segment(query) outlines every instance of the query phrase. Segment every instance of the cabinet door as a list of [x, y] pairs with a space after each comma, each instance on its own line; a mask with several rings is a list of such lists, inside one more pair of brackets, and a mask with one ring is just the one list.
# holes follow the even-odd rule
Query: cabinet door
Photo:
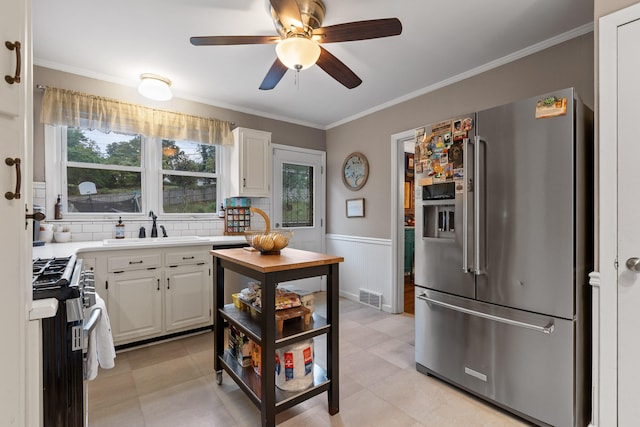
[[271, 193], [270, 189], [271, 175], [271, 134], [267, 132], [241, 128], [235, 128], [234, 133], [234, 144], [230, 167], [231, 182], [230, 191], [230, 196], [257, 197], [269, 197]]
[[[20, 98], [25, 81], [24, 76], [20, 76], [20, 80], [12, 80], [9, 83], [5, 78], [6, 75], [12, 78], [16, 77], [16, 73], [25, 69], [23, 61], [26, 46], [21, 29], [24, 21], [21, 17], [24, 13], [24, 3], [16, 1], [3, 2], [2, 8], [3, 12], [0, 20], [0, 114], [12, 117], [17, 117], [20, 111], [24, 106]], [[16, 42], [21, 46], [17, 47]], [[19, 58], [21, 63], [18, 63]]]
[[162, 330], [162, 272], [157, 269], [110, 274], [108, 277], [109, 313], [114, 342], [116, 345], [160, 334]]
[[208, 325], [212, 324], [212, 281], [210, 275], [210, 268], [208, 264], [200, 265], [180, 266], [166, 269], [166, 279], [164, 284], [166, 296], [165, 301], [166, 332], [192, 327]]

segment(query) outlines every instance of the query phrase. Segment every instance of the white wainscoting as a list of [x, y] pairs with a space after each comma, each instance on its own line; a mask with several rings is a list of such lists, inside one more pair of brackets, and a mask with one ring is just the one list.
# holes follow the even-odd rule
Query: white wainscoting
[[339, 265], [340, 285], [340, 296], [355, 301], [359, 301], [359, 288], [370, 291], [382, 293], [382, 309], [386, 312], [391, 312], [392, 308], [391, 302], [394, 291], [392, 287], [392, 263], [394, 258], [392, 254], [392, 243], [390, 239], [385, 239], [342, 235], [326, 234], [326, 252], [333, 255], [344, 257], [344, 262]]

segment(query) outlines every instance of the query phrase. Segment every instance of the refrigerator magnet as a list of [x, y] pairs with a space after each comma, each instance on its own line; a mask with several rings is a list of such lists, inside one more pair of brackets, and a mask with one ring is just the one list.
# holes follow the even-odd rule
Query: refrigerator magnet
[[461, 168], [463, 164], [463, 149], [462, 145], [460, 141], [456, 141], [450, 148], [449, 146], [448, 153], [449, 159], [453, 164], [454, 169]]
[[445, 121], [438, 123], [434, 124], [432, 127], [432, 133], [437, 134], [442, 134], [448, 132], [450, 132], [452, 127], [452, 121], [448, 120], [449, 121]]
[[462, 131], [468, 131], [472, 129], [473, 127], [473, 119], [469, 117], [468, 117], [462, 120], [462, 122], [461, 127], [462, 125]]
[[565, 98], [548, 97], [537, 101], [535, 115], [536, 119], [553, 117], [565, 115], [567, 111], [567, 99]]

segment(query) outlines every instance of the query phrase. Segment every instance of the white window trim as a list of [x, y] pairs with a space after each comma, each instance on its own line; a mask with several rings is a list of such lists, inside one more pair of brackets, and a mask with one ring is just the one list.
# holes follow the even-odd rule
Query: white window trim
[[[162, 187], [161, 183], [164, 171], [161, 162], [151, 162], [147, 159], [160, 158], [161, 139], [142, 136], [141, 149], [143, 153], [141, 166], [132, 168], [127, 166], [126, 170], [141, 169], [141, 181], [142, 193], [140, 213], [79, 213], [63, 211], [63, 220], [116, 220], [120, 217], [131, 219], [147, 219], [149, 211], [153, 211], [159, 218], [180, 220], [181, 219], [219, 219], [217, 212], [184, 214], [185, 213], [163, 213], [162, 208]], [[54, 219], [54, 207], [59, 194], [63, 195], [63, 206], [66, 206], [67, 189], [66, 174], [66, 140], [67, 134], [65, 126], [57, 126], [45, 124], [44, 129], [45, 153], [45, 176], [46, 184], [45, 197], [47, 218]], [[222, 176], [222, 160], [224, 147], [217, 146], [216, 165], [217, 192], [216, 197], [218, 204], [222, 203], [224, 195]], [[155, 191], [150, 186], [154, 181], [158, 184]], [[198, 173], [184, 173], [190, 176], [198, 176]], [[168, 171], [177, 175], [183, 175], [178, 171]], [[111, 169], [120, 169], [117, 165]], [[201, 174], [205, 176], [210, 177], [210, 174]]]

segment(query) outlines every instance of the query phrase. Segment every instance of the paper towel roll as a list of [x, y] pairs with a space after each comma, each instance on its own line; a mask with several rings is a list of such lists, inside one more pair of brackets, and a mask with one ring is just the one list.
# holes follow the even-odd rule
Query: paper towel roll
[[275, 381], [278, 388], [288, 391], [300, 391], [309, 388], [313, 383], [313, 340], [309, 340], [298, 343], [276, 350], [276, 376]]

